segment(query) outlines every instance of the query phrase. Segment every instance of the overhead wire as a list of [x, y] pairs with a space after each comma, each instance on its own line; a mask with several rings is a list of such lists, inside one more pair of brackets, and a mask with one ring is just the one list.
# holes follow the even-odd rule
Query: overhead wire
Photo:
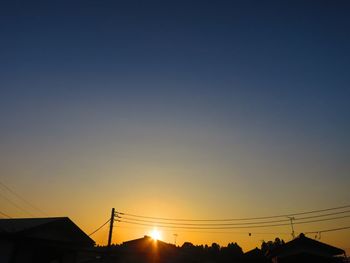
[[[152, 224], [146, 223], [142, 223], [131, 221], [125, 220], [121, 219], [117, 219], [116, 221], [130, 224], [155, 227], [153, 226], [155, 226], [163, 228], [184, 229], [205, 229], [209, 230], [228, 229], [242, 229], [257, 228], [274, 227], [291, 225], [287, 223], [263, 225], [255, 224], [257, 225], [252, 225], [246, 226], [248, 225], [234, 226], [220, 226], [210, 227], [192, 226], [174, 225], [168, 226], [170, 225], [156, 223]], [[350, 217], [350, 215], [345, 215], [347, 216], [341, 216], [328, 218], [312, 220], [298, 222], [293, 222], [293, 224], [305, 224], [319, 222], [334, 220], [348, 218]]]
[[108, 220], [95, 230], [88, 235], [89, 236], [91, 236], [101, 229], [108, 223], [110, 222], [110, 219], [108, 219]]
[[19, 205], [15, 202], [5, 196], [1, 194], [0, 195], [0, 196], [13, 206], [30, 216], [34, 217], [34, 214], [33, 214], [24, 208]]
[[[197, 230], [199, 231], [193, 230], [187, 230], [177, 229], [178, 233], [192, 233], [211, 234], [237, 234], [248, 235], [246, 234], [255, 235], [290, 235], [290, 232], [264, 232], [240, 231], [241, 232], [233, 231], [209, 231]], [[145, 228], [141, 226], [131, 225], [125, 226], [127, 225], [123, 225], [122, 228], [125, 229], [137, 229], [144, 230]], [[175, 231], [174, 230], [165, 228], [166, 229], [162, 229], [162, 231], [171, 232]], [[113, 227], [118, 227], [114, 225]], [[120, 226], [121, 225], [117, 226], [120, 227]]]
[[6, 185], [2, 182], [0, 182], [0, 185], [9, 192], [15, 196], [30, 207], [43, 215], [47, 216], [49, 215], [42, 210], [27, 200], [15, 191], [8, 186]]
[[319, 233], [330, 232], [342, 230], [350, 229], [350, 226], [345, 226], [347, 227], [343, 227], [330, 229], [315, 231], [310, 231], [304, 233], [306, 234], [312, 234]]
[[222, 229], [220, 230], [229, 229], [244, 229], [257, 228], [264, 227], [281, 226], [290, 225], [288, 224], [280, 224], [270, 225], [266, 225], [256, 226], [258, 225], [252, 226], [240, 226], [220, 227], [198, 227], [178, 226], [174, 226], [155, 224], [151, 224], [141, 223], [123, 220], [116, 220], [119, 222], [130, 224], [145, 226], [152, 227], [156, 226], [162, 228], [179, 229], [206, 230], [217, 230]]
[[[128, 221], [133, 221], [147, 223], [160, 224], [169, 225], [173, 225], [194, 226], [225, 226], [246, 225], [265, 224], [277, 223], [286, 222], [290, 222], [290, 219], [285, 219], [265, 221], [252, 222], [232, 223], [184, 223], [168, 222], [164, 222], [148, 220], [120, 216], [118, 217]], [[350, 210], [345, 210], [347, 211], [343, 211], [330, 213], [320, 215], [310, 216], [298, 218], [294, 218], [295, 221], [316, 218], [331, 216], [336, 215], [349, 213], [350, 211]]]
[[11, 217], [5, 213], [0, 211], [0, 214], [8, 218], [13, 218]]
[[289, 217], [302, 215], [319, 213], [329, 211], [338, 210], [350, 207], [350, 205], [343, 205], [345, 206], [341, 206], [323, 209], [317, 210], [308, 211], [296, 213], [283, 214], [267, 216], [259, 217], [236, 218], [212, 219], [193, 219], [175, 218], [171, 218], [155, 217], [140, 215], [122, 212], [117, 211], [116, 214], [139, 218], [150, 219], [154, 220], [175, 221], [188, 221], [186, 222], [195, 221], [207, 221], [207, 222], [211, 221], [215, 222], [232, 221], [254, 220], [263, 219], [268, 219], [285, 217]]
[[286, 221], [284, 222], [288, 222], [291, 220], [287, 219], [283, 220], [267, 221], [258, 222], [238, 223], [193, 223], [182, 223], [168, 222], [152, 221], [148, 220], [136, 219], [125, 217], [119, 217], [124, 220], [140, 222], [147, 223], [159, 224], [168, 225], [175, 225], [180, 226], [178, 225], [187, 226], [224, 226], [243, 225], [247, 225], [259, 223], [263, 224], [272, 223], [276, 223]]

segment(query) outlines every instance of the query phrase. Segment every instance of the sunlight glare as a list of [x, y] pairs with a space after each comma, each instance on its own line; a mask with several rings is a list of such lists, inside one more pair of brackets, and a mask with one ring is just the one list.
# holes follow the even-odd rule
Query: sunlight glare
[[150, 234], [150, 235], [152, 239], [157, 240], [161, 239], [161, 234], [159, 230], [155, 229], [153, 229]]

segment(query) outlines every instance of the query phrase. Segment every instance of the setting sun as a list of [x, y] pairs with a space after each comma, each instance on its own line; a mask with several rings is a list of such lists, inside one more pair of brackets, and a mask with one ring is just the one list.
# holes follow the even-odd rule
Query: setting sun
[[150, 235], [152, 239], [157, 240], [161, 239], [161, 234], [159, 230], [155, 229], [153, 229], [150, 234]]

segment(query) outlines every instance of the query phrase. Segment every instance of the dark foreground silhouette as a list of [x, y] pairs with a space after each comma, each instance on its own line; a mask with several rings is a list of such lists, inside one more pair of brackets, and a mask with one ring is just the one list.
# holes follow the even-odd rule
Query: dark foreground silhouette
[[147, 236], [108, 247], [94, 246], [94, 241], [67, 217], [58, 218], [0, 219], [0, 263], [108, 263], [112, 262], [119, 263], [218, 263], [247, 263], [251, 262], [262, 263], [302, 263], [306, 262], [329, 263], [345, 262], [345, 254], [343, 250], [306, 237], [302, 234], [298, 237], [287, 243], [277, 238], [273, 241], [263, 242], [261, 246], [245, 253], [237, 243], [230, 243], [224, 248], [215, 243], [209, 245], [194, 245], [187, 241], [180, 247], [157, 240]]
[[[256, 248], [245, 253], [237, 243], [230, 243], [225, 247], [221, 247], [217, 244], [196, 246], [191, 243], [186, 242], [180, 247], [160, 241], [154, 240], [150, 237], [146, 236], [142, 238], [122, 243], [124, 244], [112, 246], [109, 250], [109, 254], [105, 255], [105, 262], [142, 263], [159, 263], [163, 262], [172, 263], [184, 262], [199, 263], [203, 262], [208, 263], [214, 262], [221, 263], [254, 263], [265, 263], [269, 262], [278, 263], [303, 263], [309, 262], [328, 263], [345, 262], [345, 257], [338, 257], [344, 255], [344, 251], [340, 249], [309, 238], [302, 234], [298, 238], [286, 243], [277, 237], [274, 241], [263, 242], [260, 249]], [[99, 246], [99, 250], [108, 252], [108, 248]], [[104, 262], [101, 258], [99, 262]], [[90, 261], [94, 263], [99, 261]]]

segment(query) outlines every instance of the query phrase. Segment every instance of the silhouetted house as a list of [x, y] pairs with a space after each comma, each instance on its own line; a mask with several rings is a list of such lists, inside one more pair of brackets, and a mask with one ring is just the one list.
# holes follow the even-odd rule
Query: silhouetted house
[[166, 243], [162, 241], [153, 239], [147, 235], [142, 238], [128, 241], [123, 243], [120, 250], [122, 260], [121, 261], [125, 263], [154, 262], [176, 262], [175, 260], [176, 250], [176, 246]]
[[94, 246], [94, 241], [88, 236], [76, 225], [68, 217], [61, 217], [57, 218], [34, 218], [12, 219], [0, 219], [0, 263], [17, 263], [41, 262], [64, 263], [76, 262], [77, 253], [80, 249]]
[[335, 247], [318, 241], [307, 237], [303, 234], [300, 234], [300, 236], [289, 242], [288, 242], [274, 250], [270, 253], [270, 257], [274, 263], [292, 263], [296, 262], [300, 263], [309, 262], [325, 263], [336, 262], [341, 262], [340, 258], [337, 256], [341, 256], [345, 255], [344, 250]]

